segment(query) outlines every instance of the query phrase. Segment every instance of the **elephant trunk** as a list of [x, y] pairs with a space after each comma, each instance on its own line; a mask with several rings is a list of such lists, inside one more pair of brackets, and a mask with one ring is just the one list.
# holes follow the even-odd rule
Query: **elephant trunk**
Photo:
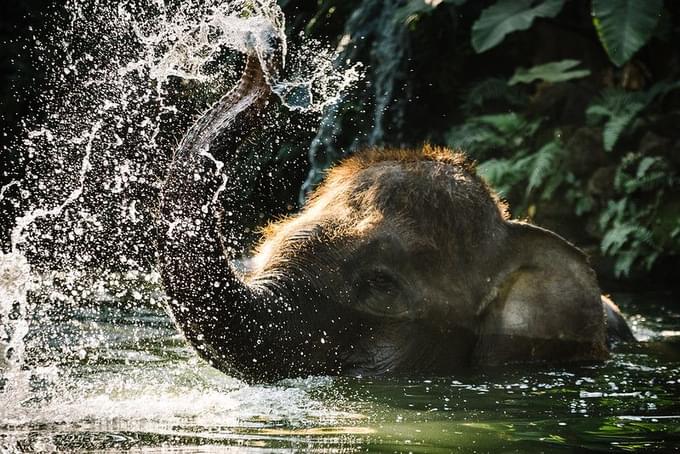
[[[218, 220], [220, 194], [231, 192], [236, 186], [235, 169], [219, 160], [218, 156], [227, 161], [229, 156], [236, 153], [240, 144], [259, 124], [258, 118], [273, 98], [271, 81], [283, 62], [283, 39], [272, 32], [275, 42], [252, 50], [248, 56], [246, 67], [238, 84], [206, 112], [187, 133], [176, 151], [170, 172], [162, 190], [158, 231], [159, 266], [165, 289], [170, 299], [169, 308], [179, 328], [203, 358], [219, 369], [254, 379], [265, 380], [287, 375], [276, 344], [291, 330], [292, 321], [283, 315], [290, 312], [290, 298], [280, 284], [270, 288], [265, 284], [248, 285], [236, 273], [223, 246]], [[229, 233], [234, 238], [240, 234], [240, 229], [235, 229]]]

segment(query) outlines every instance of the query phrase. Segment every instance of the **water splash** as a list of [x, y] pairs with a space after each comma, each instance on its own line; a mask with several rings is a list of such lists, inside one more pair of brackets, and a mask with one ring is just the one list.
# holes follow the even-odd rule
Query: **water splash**
[[1, 187], [0, 188], [0, 201], [2, 201], [5, 197], [5, 193], [14, 186], [19, 186], [20, 182], [17, 180], [13, 180], [7, 184]]
[[[110, 294], [117, 301], [129, 297], [133, 304], [153, 306], [163, 301], [153, 283], [134, 281], [128, 288], [118, 289], [119, 276], [131, 273], [146, 276], [153, 270], [154, 236], [152, 225], [159, 191], [175, 145], [191, 120], [231, 87], [239, 75], [240, 52], [271, 45], [271, 33], [283, 35], [284, 19], [274, 0], [189, 0], [181, 2], [154, 0], [111, 2], [68, 0], [64, 20], [55, 22], [52, 40], [35, 45], [44, 55], [62, 55], [53, 59], [50, 92], [44, 95], [45, 121], [33, 124], [16, 144], [29, 159], [26, 178], [1, 188], [0, 200], [12, 186], [18, 186], [28, 210], [16, 219], [9, 250], [0, 253], [0, 339], [3, 355], [0, 371], [0, 419], [6, 421], [36, 411], [31, 403], [61, 388], [73, 401], [56, 400], [74, 412], [80, 403], [95, 408], [100, 397], [85, 399], [72, 388], [62, 388], [63, 376], [69, 369], [50, 356], [58, 355], [62, 361], [83, 361], [89, 345], [96, 345], [102, 336], [96, 332], [86, 339], [63, 338], [58, 351], [45, 347], [27, 348], [28, 338], [42, 339], [31, 326], [37, 320], [43, 323], [51, 312], [69, 314], [77, 308], [100, 304], [93, 294]], [[272, 80], [275, 91], [290, 110], [319, 113], [336, 103], [346, 89], [360, 77], [358, 66], [340, 72], [333, 64], [335, 53], [311, 41], [292, 55], [285, 79]], [[134, 287], [149, 285], [156, 290], [146, 292]]]
[[0, 359], [0, 365], [6, 372], [6, 379], [13, 383], [21, 383], [16, 387], [6, 385], [6, 393], [14, 400], [25, 393], [23, 386], [25, 380], [21, 380], [20, 373], [24, 351], [24, 345], [23, 340], [28, 331], [27, 310], [27, 294], [31, 286], [31, 280], [30, 267], [25, 257], [18, 253], [14, 252], [0, 255], [0, 341], [2, 348], [2, 355]]
[[[400, 16], [405, 3], [395, 0], [361, 0], [345, 24], [343, 36], [336, 50], [341, 67], [343, 62], [354, 62], [364, 58], [368, 59], [371, 77], [370, 84], [363, 88], [362, 105], [372, 118], [370, 125], [353, 124], [349, 125], [343, 124], [343, 117], [355, 118], [357, 114], [348, 114], [342, 110], [345, 106], [340, 103], [335, 103], [326, 108], [316, 135], [310, 145], [308, 152], [311, 168], [300, 192], [300, 202], [304, 201], [307, 195], [321, 180], [326, 169], [344, 155], [365, 147], [399, 144], [402, 139], [399, 132], [403, 126], [405, 102], [395, 99], [395, 92], [403, 78], [404, 67], [408, 54], [408, 30]], [[347, 125], [360, 131], [351, 135], [354, 142], [347, 144], [339, 144], [338, 139]], [[386, 138], [386, 130], [390, 130], [391, 136]]]

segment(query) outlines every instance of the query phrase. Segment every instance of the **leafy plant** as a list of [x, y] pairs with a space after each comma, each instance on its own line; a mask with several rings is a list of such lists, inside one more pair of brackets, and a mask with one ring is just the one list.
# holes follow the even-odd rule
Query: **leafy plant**
[[517, 189], [524, 187], [521, 208], [522, 212], [534, 199], [546, 200], [552, 197], [556, 189], [566, 181], [567, 173], [554, 170], [562, 168], [565, 151], [561, 143], [556, 139], [545, 144], [533, 153], [528, 149], [522, 149], [506, 158], [497, 158], [486, 161], [479, 165], [478, 170], [480, 174], [484, 178], [503, 195], [507, 196]]
[[606, 120], [603, 129], [603, 140], [605, 151], [611, 151], [625, 129], [630, 123], [647, 104], [648, 100], [644, 93], [638, 92], [630, 92], [620, 89], [606, 89], [601, 96], [588, 107], [586, 114], [590, 123], [595, 124], [601, 123], [602, 118]]
[[[603, 233], [600, 247], [603, 253], [615, 258], [615, 275], [620, 276], [627, 276], [637, 263], [649, 270], [662, 252], [670, 252], [668, 242], [680, 236], [680, 207], [665, 209], [673, 200], [673, 191], [677, 188], [680, 178], [665, 158], [658, 156], [645, 156], [640, 153], [627, 153], [618, 166], [614, 183], [619, 197], [615, 200], [610, 200], [599, 216], [599, 227]], [[669, 224], [671, 231], [666, 233]]]
[[[593, 0], [591, 13], [598, 36], [610, 59], [617, 66], [622, 66], [643, 46], [649, 41], [657, 25], [663, 5], [663, 0]], [[471, 38], [472, 47], [479, 54], [500, 44], [509, 33], [522, 30], [526, 30], [532, 26], [534, 19], [541, 17], [554, 18], [563, 8], [565, 0], [545, 0], [539, 3], [534, 0], [500, 0], [484, 10], [477, 21], [473, 24]]]
[[[674, 189], [678, 186], [680, 179], [664, 158], [631, 153], [622, 159], [616, 173], [615, 183], [618, 199], [608, 201], [607, 205], [598, 213], [598, 224], [602, 235], [600, 246], [602, 253], [614, 257], [614, 272], [616, 276], [627, 276], [635, 266], [639, 265], [649, 270], [661, 254], [668, 251], [668, 242], [680, 240], [680, 205], [664, 210]], [[557, 139], [548, 142], [533, 153], [525, 147], [505, 158], [496, 158], [481, 162], [477, 171], [505, 197], [524, 187], [520, 210], [525, 211], [533, 202], [551, 199], [559, 187], [564, 188], [564, 197], [572, 206], [577, 216], [594, 211], [596, 202], [583, 183], [569, 171], [565, 159], [567, 151]]]
[[547, 63], [527, 69], [521, 67], [516, 70], [512, 78], [509, 80], [508, 85], [515, 85], [519, 83], [530, 83], [539, 80], [553, 83], [586, 77], [592, 73], [587, 69], [575, 69], [581, 62], [577, 60], [572, 60], [571, 59]]
[[543, 198], [550, 198], [555, 190], [564, 180], [565, 173], [554, 171], [561, 167], [562, 161], [565, 152], [559, 141], [550, 141], [542, 147], [533, 155], [528, 167], [529, 171], [527, 181], [527, 185], [525, 198], [527, 198], [535, 191], [544, 186]]
[[[611, 151], [622, 134], [629, 126], [634, 119], [658, 97], [662, 97], [670, 91], [680, 87], [680, 82], [659, 82], [646, 91], [642, 92], [631, 92], [620, 89], [609, 88], [603, 91], [602, 95], [589, 106], [586, 112], [590, 124], [600, 124], [604, 118], [603, 139], [605, 151]], [[635, 129], [630, 127], [629, 132]]]
[[485, 9], [477, 21], [473, 24], [471, 38], [472, 45], [477, 54], [486, 51], [500, 44], [509, 33], [530, 28], [535, 18], [540, 17], [555, 17], [563, 8], [564, 0], [546, 0], [539, 2], [532, 0], [500, 0], [493, 5]]
[[660, 251], [654, 250], [651, 241], [651, 232], [645, 227], [633, 221], [614, 224], [610, 229], [606, 231], [601, 243], [601, 249], [606, 255], [615, 256], [614, 272], [618, 277], [628, 275], [636, 262], [641, 259], [648, 270], [659, 255]]
[[632, 154], [636, 161], [637, 167], [633, 174], [629, 174], [624, 170], [628, 162], [624, 159], [620, 168], [616, 175], [615, 182], [616, 187], [626, 194], [632, 194], [637, 191], [644, 190], [653, 190], [664, 187], [673, 183], [671, 168], [667, 161], [662, 156], [639, 156]]
[[627, 62], [651, 37], [658, 21], [663, 4], [663, 0], [592, 0], [593, 21], [599, 37], [610, 59], [615, 65], [620, 66]]
[[532, 137], [540, 125], [541, 120], [528, 120], [521, 115], [514, 113], [503, 113], [505, 114], [483, 115], [470, 118], [463, 124], [451, 128], [446, 137], [450, 147], [464, 149], [477, 159], [485, 159], [492, 150], [496, 154], [511, 151], [524, 150], [527, 145], [527, 139]]

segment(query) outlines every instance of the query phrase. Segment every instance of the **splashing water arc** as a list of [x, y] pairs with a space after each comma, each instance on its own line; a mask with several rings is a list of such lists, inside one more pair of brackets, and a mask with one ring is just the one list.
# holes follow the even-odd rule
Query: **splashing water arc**
[[[125, 394], [128, 384], [120, 381], [95, 391], [96, 384], [75, 380], [65, 363], [90, 361], [89, 351], [105, 342], [99, 326], [86, 327], [73, 319], [79, 334], [44, 331], [51, 317], [64, 317], [118, 297], [142, 306], [163, 307], [164, 300], [154, 268], [151, 225], [160, 187], [176, 144], [190, 122], [231, 87], [238, 76], [239, 55], [251, 49], [267, 53], [273, 36], [280, 38], [285, 53], [284, 16], [274, 0], [194, 0], [179, 2], [158, 0], [111, 2], [68, 0], [66, 18], [55, 23], [51, 41], [37, 44], [41, 54], [58, 56], [50, 67], [51, 91], [43, 95], [45, 118], [36, 119], [15, 144], [28, 159], [27, 178], [1, 188], [0, 199], [19, 187], [17, 204], [26, 209], [16, 220], [9, 249], [0, 254], [0, 368], [0, 420], [4, 422], [51, 418], [31, 407], [30, 401], [51, 401], [47, 408], [79, 407], [73, 414], [92, 414], [105, 397], [117, 392]], [[360, 76], [357, 66], [340, 71], [334, 62], [335, 53], [310, 40], [286, 58], [291, 62], [285, 78], [270, 81], [286, 108], [317, 115], [334, 104]], [[223, 377], [220, 387], [234, 388], [233, 380]], [[154, 395], [169, 401], [176, 390]], [[132, 413], [140, 408], [132, 401], [128, 402]], [[91, 391], [86, 397], [78, 388]], [[154, 407], [149, 401], [138, 404]]]

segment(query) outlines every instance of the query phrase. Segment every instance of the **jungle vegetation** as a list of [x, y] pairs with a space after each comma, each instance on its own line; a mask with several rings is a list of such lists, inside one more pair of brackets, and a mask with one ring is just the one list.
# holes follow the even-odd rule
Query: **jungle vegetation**
[[[362, 62], [363, 79], [313, 127], [289, 127], [310, 123], [295, 112], [278, 113], [272, 132], [281, 138], [270, 152], [241, 157], [261, 170], [250, 175], [251, 188], [243, 192], [243, 201], [257, 207], [251, 219], [253, 230], [268, 216], [295, 210], [329, 167], [345, 156], [371, 146], [417, 146], [425, 142], [460, 148], [477, 161], [479, 172], [510, 202], [513, 217], [529, 219], [561, 234], [587, 251], [602, 276], [624, 282], [671, 282], [680, 264], [680, 52], [680, 2], [668, 0], [278, 0], [287, 17], [287, 31], [292, 47], [310, 39], [339, 50], [338, 67]], [[59, 8], [59, 1], [16, 2], [15, 17], [2, 19], [1, 113], [0, 185], [21, 176], [23, 162], [10, 145], [24, 118], [39, 102], [42, 67], [31, 58], [30, 41], [50, 32], [42, 14]], [[3, 204], [3, 234], [11, 223], [12, 207]]]

